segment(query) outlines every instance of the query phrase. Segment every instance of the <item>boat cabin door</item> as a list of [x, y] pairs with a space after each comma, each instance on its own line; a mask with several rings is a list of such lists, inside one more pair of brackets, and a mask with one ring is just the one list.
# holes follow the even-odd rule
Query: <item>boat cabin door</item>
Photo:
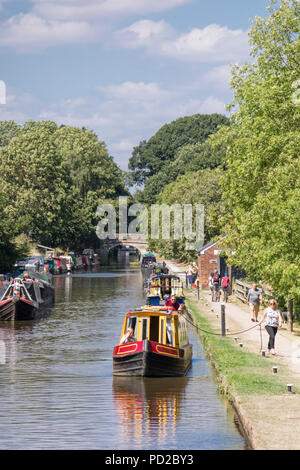
[[159, 342], [159, 316], [151, 316], [150, 319], [150, 338], [148, 338], [152, 341]]
[[159, 317], [157, 316], [149, 316], [151, 317], [147, 317], [141, 318], [141, 327], [140, 325], [141, 333], [141, 340], [148, 339], [151, 341], [159, 342]]

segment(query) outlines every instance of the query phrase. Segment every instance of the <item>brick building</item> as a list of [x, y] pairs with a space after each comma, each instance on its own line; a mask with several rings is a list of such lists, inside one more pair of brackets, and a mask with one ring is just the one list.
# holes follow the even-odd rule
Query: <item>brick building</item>
[[219, 259], [217, 247], [217, 242], [210, 242], [202, 247], [198, 254], [198, 273], [200, 288], [203, 289], [209, 288], [209, 282], [208, 284], [210, 274], [215, 270], [213, 269], [219, 269]]
[[200, 288], [205, 289], [209, 289], [209, 276], [216, 268], [222, 277], [227, 273], [230, 279], [230, 285], [231, 285], [233, 278], [238, 279], [246, 277], [246, 273], [242, 270], [234, 266], [227, 265], [225, 258], [219, 255], [220, 251], [218, 248], [218, 241], [214, 241], [216, 242], [211, 242], [203, 246], [198, 253], [198, 273]]

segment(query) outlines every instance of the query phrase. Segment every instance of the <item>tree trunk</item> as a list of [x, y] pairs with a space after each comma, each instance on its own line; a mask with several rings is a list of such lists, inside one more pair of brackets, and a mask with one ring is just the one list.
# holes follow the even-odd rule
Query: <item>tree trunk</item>
[[293, 330], [293, 302], [292, 300], [288, 300], [288, 319], [287, 326], [288, 330], [292, 332]]

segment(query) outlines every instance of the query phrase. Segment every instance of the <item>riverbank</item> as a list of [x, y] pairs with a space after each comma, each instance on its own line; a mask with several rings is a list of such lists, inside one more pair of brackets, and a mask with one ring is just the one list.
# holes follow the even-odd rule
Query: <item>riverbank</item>
[[[185, 289], [187, 306], [193, 318], [199, 327], [199, 332], [204, 349], [215, 370], [220, 392], [226, 396], [234, 407], [238, 415], [245, 434], [253, 450], [295, 450], [300, 449], [300, 331], [296, 330], [292, 333], [287, 330], [285, 324], [276, 337], [276, 356], [262, 356], [261, 350], [267, 350], [267, 342], [268, 336], [264, 328], [253, 324], [247, 305], [231, 297], [225, 306], [226, 338], [221, 337], [221, 303], [211, 302], [208, 291], [201, 291], [199, 301], [192, 289]], [[179, 275], [185, 271], [186, 265], [171, 262], [167, 262], [170, 271]], [[292, 384], [292, 393], [288, 391], [287, 384]], [[277, 375], [272, 371], [276, 365]]]

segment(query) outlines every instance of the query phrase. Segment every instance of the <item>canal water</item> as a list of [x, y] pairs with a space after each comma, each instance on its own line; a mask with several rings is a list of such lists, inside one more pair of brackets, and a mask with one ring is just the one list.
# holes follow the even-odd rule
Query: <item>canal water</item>
[[47, 449], [159, 450], [202, 449], [237, 450], [246, 449], [246, 444], [235, 423], [233, 411], [217, 394], [213, 373], [206, 359], [199, 339], [193, 330], [189, 331], [190, 339], [194, 346], [193, 365], [187, 377], [159, 379], [151, 378], [118, 378], [112, 376], [112, 350], [119, 340], [124, 313], [128, 310], [145, 304], [142, 273], [139, 267], [130, 266], [128, 254], [122, 252], [116, 263], [90, 272], [53, 277], [56, 294], [56, 304], [50, 314], [39, 321], [14, 323], [0, 322], [0, 449]]

